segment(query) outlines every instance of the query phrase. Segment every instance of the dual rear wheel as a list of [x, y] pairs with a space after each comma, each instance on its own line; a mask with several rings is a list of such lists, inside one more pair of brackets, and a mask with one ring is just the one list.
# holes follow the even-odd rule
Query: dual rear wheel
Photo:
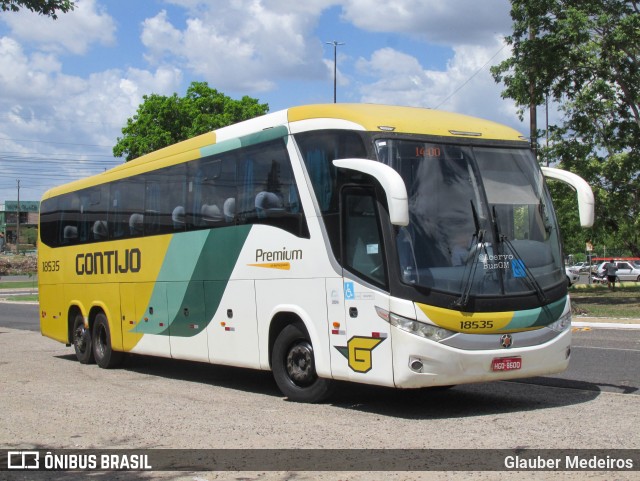
[[101, 312], [96, 315], [91, 329], [85, 327], [84, 318], [80, 313], [77, 313], [74, 319], [72, 334], [74, 348], [78, 361], [84, 364], [96, 363], [102, 368], [108, 369], [116, 367], [122, 360], [123, 353], [113, 350], [111, 346], [111, 340], [108, 322], [105, 314]]

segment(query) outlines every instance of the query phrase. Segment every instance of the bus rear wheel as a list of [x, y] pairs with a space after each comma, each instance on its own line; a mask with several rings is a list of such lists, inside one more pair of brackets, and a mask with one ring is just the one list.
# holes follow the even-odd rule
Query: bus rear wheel
[[116, 367], [119, 365], [122, 359], [122, 352], [114, 351], [111, 346], [111, 341], [110, 332], [107, 319], [105, 314], [101, 312], [96, 315], [93, 327], [93, 352], [96, 363], [102, 368], [108, 369]]
[[315, 368], [315, 362], [312, 345], [306, 332], [298, 324], [290, 324], [283, 329], [277, 337], [272, 350], [272, 369], [276, 383], [285, 396], [291, 401], [313, 403], [322, 401], [330, 395], [333, 382], [331, 380], [318, 377]]
[[91, 333], [89, 329], [85, 328], [84, 319], [81, 313], [77, 313], [74, 318], [73, 328], [72, 332], [74, 349], [75, 351], [76, 357], [80, 363], [85, 364], [94, 363], [92, 339]]

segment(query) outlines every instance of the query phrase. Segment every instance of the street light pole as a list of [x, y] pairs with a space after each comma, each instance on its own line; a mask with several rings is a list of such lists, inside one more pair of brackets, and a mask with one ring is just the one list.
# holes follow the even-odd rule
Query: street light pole
[[345, 45], [345, 42], [339, 42], [335, 40], [331, 42], [324, 42], [329, 45], [333, 45], [334, 53], [334, 71], [333, 80], [334, 85], [333, 102], [336, 103], [337, 101], [337, 47], [341, 45]]
[[20, 253], [19, 249], [20, 245], [20, 181], [18, 178], [17, 183], [17, 205], [16, 212], [17, 210], [16, 225], [16, 255]]

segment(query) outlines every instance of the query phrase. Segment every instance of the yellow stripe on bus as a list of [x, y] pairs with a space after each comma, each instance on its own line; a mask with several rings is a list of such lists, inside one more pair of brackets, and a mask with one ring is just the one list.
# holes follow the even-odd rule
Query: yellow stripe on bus
[[497, 312], [479, 312], [469, 313], [416, 303], [422, 312], [433, 322], [439, 326], [453, 331], [471, 333], [488, 333], [501, 331], [511, 322], [515, 314], [513, 311]]

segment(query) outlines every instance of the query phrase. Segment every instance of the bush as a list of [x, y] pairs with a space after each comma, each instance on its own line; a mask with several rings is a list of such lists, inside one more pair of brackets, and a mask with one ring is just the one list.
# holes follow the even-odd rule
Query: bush
[[0, 276], [17, 275], [24, 275], [35, 274], [37, 271], [37, 257], [34, 255], [0, 255]]

